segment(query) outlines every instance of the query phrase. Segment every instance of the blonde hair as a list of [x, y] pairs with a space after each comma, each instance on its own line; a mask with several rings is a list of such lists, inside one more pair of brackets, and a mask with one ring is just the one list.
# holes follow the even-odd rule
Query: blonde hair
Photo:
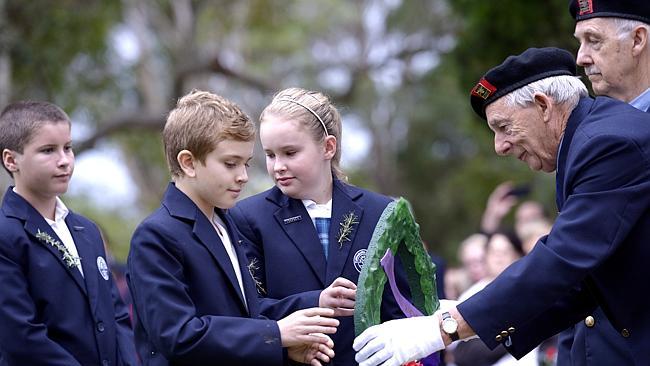
[[319, 92], [294, 87], [282, 90], [276, 94], [271, 102], [262, 112], [260, 116], [260, 123], [264, 122], [266, 118], [271, 115], [277, 117], [287, 118], [298, 122], [307, 128], [315, 142], [323, 142], [326, 136], [334, 136], [336, 139], [336, 152], [331, 161], [332, 174], [337, 178], [343, 180], [347, 180], [346, 176], [340, 167], [342, 132], [342, 126], [340, 114], [327, 96]]
[[248, 141], [253, 141], [255, 137], [255, 125], [247, 115], [234, 103], [218, 95], [206, 91], [194, 90], [179, 99], [175, 108], [169, 114], [163, 132], [163, 141], [166, 157], [170, 172], [173, 177], [181, 177], [183, 172], [177, 160], [178, 153], [183, 150], [189, 150], [199, 162], [204, 163], [208, 154], [215, 149], [218, 143], [225, 140]]

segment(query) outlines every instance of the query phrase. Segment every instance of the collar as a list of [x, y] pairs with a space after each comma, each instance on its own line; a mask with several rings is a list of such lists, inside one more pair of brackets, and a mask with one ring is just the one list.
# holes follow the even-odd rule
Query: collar
[[46, 221], [51, 225], [55, 223], [64, 221], [68, 214], [69, 214], [69, 210], [63, 202], [59, 197], [56, 197], [56, 201], [55, 212], [54, 220], [50, 220], [49, 218], [45, 218]]
[[[356, 200], [363, 195], [363, 190], [356, 187], [348, 184], [338, 179], [334, 178], [333, 183], [332, 197], [335, 197], [337, 195], [337, 191], [345, 195], [351, 200]], [[265, 194], [265, 199], [279, 206], [288, 206], [290, 201], [293, 199], [283, 193], [276, 185], [271, 188]]]
[[332, 198], [327, 203], [323, 204], [319, 204], [312, 200], [307, 199], [303, 199], [302, 202], [310, 216], [310, 217], [315, 218], [317, 217], [322, 218], [331, 218], [332, 208]]
[[650, 112], [650, 88], [648, 88], [642, 93], [629, 103], [629, 104], [638, 109], [643, 111]]
[[[48, 219], [50, 218], [44, 217], [44, 218], [49, 225], [52, 225], [58, 222], [64, 221], [69, 213], [69, 209], [57, 195], [56, 199], [54, 220]], [[12, 191], [17, 194], [16, 187], [12, 187]]]

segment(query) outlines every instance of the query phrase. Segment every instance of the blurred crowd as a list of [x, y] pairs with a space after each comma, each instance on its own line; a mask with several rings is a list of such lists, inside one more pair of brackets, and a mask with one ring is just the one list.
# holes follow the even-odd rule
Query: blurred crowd
[[[552, 219], [541, 202], [528, 199], [530, 192], [530, 186], [516, 186], [509, 182], [504, 182], [496, 187], [488, 198], [483, 216], [476, 232], [471, 234], [460, 243], [457, 255], [459, 265], [438, 267], [438, 273], [443, 273], [443, 288], [439, 293], [444, 298], [463, 301], [482, 289], [495, 279], [508, 266], [533, 250], [539, 239], [549, 233], [553, 224]], [[536, 366], [550, 366], [556, 364], [557, 348], [557, 338], [553, 337], [518, 361], [511, 356], [502, 345], [490, 351], [481, 340], [475, 339], [465, 342], [458, 342], [445, 351], [445, 362], [447, 366], [506, 366], [513, 365]], [[508, 225], [504, 219], [511, 212], [513, 216], [512, 224]]]

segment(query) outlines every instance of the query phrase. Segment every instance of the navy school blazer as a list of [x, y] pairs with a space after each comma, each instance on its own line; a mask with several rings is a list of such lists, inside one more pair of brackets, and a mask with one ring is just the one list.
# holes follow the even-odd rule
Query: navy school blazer
[[581, 99], [569, 118], [558, 157], [556, 198], [560, 213], [549, 235], [542, 238], [529, 254], [509, 267], [482, 291], [459, 305], [458, 310], [486, 344], [493, 349], [501, 341], [514, 356], [521, 357], [546, 338], [578, 322], [599, 306], [610, 321], [636, 365], [646, 365], [650, 357], [650, 292], [646, 291], [649, 276], [650, 239], [650, 115], [619, 101], [604, 97]]
[[39, 230], [61, 241], [42, 216], [23, 198], [10, 187], [5, 194], [2, 205], [0, 221], [0, 276], [3, 285], [0, 294], [0, 365], [60, 366], [83, 365], [136, 365], [136, 358], [129, 316], [107, 267], [98, 268], [98, 263], [106, 263], [106, 256], [100, 232], [93, 222], [70, 211], [65, 220], [78, 250], [84, 275], [75, 267], [68, 267], [58, 249], [38, 239], [36, 235]]
[[[144, 365], [281, 365], [287, 357], [283, 349], [277, 322], [260, 316], [257, 293], [248, 269], [248, 264], [232, 221], [222, 210], [216, 210], [224, 222], [236, 251], [241, 271], [244, 290], [242, 294], [230, 259], [220, 239], [209, 220], [187, 196], [170, 183], [163, 197], [161, 206], [140, 224], [133, 235], [127, 265], [127, 277], [134, 304], [136, 346]], [[278, 305], [290, 312], [299, 308], [291, 298]]]
[[[379, 218], [391, 199], [385, 196], [352, 186], [335, 179], [333, 183], [332, 212], [329, 235], [329, 258], [326, 260], [316, 229], [301, 200], [289, 198], [276, 187], [238, 202], [229, 212], [242, 236], [249, 259], [255, 266], [254, 274], [262, 289], [261, 295], [269, 299], [281, 299], [288, 296], [301, 298], [303, 307], [317, 306], [320, 293], [338, 277], [344, 277], [356, 283], [364, 261], [366, 250]], [[352, 345], [354, 337], [354, 326], [353, 317], [341, 317], [337, 333], [333, 335], [336, 356], [330, 365], [356, 365]], [[404, 317], [386, 283], [382, 303], [382, 321]], [[350, 235], [350, 240], [339, 243], [337, 239], [340, 226], [344, 216], [354, 212], [359, 222]], [[396, 277], [401, 293], [410, 298], [406, 273], [396, 260]], [[262, 303], [262, 313], [272, 318], [281, 316], [287, 311], [278, 306], [271, 308]]]

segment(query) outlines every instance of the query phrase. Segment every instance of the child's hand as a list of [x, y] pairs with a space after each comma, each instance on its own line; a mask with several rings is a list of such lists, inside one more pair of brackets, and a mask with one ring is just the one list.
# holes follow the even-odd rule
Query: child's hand
[[333, 309], [335, 310], [335, 316], [351, 316], [354, 314], [354, 310], [357, 286], [351, 281], [342, 277], [339, 277], [332, 282], [332, 284], [322, 291], [319, 298], [319, 306], [321, 307]]
[[321, 366], [328, 363], [335, 355], [333, 348], [334, 344], [330, 337], [324, 334], [316, 334], [315, 336], [323, 337], [326, 343], [318, 343], [304, 344], [297, 346], [288, 347], [288, 355], [290, 359], [298, 362], [315, 366]]
[[277, 321], [281, 336], [282, 347], [289, 347], [315, 343], [326, 344], [328, 339], [316, 333], [329, 334], [335, 334], [339, 321], [333, 318], [335, 313], [333, 309], [319, 308], [310, 308], [297, 311], [282, 319]]

